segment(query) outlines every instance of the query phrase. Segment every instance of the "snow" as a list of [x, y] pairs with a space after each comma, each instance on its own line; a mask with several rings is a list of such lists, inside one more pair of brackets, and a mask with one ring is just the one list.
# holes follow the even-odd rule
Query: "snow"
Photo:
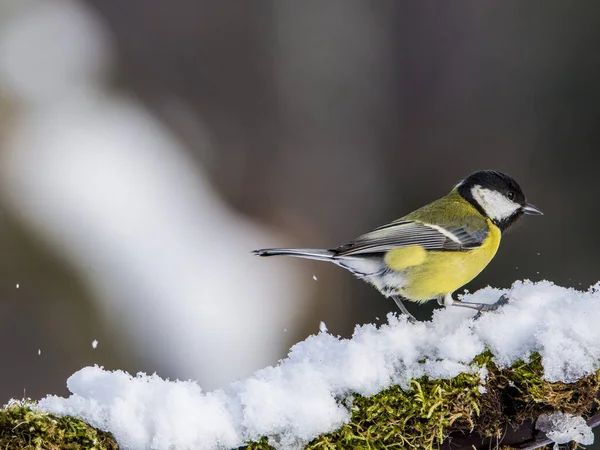
[[482, 394], [487, 393], [487, 389], [485, 386], [487, 378], [487, 376], [489, 372], [485, 364], [479, 369], [479, 377], [481, 381], [481, 383], [479, 387], [478, 385], [478, 390], [480, 394]]
[[591, 428], [587, 425], [585, 420], [581, 417], [567, 414], [558, 411], [551, 414], [545, 414], [539, 417], [535, 428], [545, 433], [548, 438], [555, 442], [554, 448], [558, 449], [558, 444], [562, 444], [574, 441], [580, 444], [587, 445], [593, 444], [594, 440], [594, 436]]
[[[73, 395], [67, 398], [49, 396], [39, 402], [39, 408], [46, 411], [80, 417], [95, 426], [113, 433], [124, 449], [209, 449], [232, 448], [262, 436], [268, 436], [271, 443], [282, 449], [298, 449], [320, 434], [334, 430], [351, 418], [347, 400], [354, 393], [370, 396], [396, 383], [407, 390], [412, 379], [428, 376], [434, 378], [452, 378], [465, 371], [477, 372], [482, 379], [481, 392], [485, 390], [486, 367], [469, 367], [473, 358], [488, 348], [494, 353], [496, 364], [509, 365], [520, 359], [528, 359], [534, 350], [541, 354], [545, 380], [571, 382], [600, 369], [600, 307], [600, 285], [595, 285], [585, 292], [560, 287], [546, 281], [535, 283], [526, 281], [515, 283], [509, 291], [488, 288], [463, 296], [462, 301], [492, 303], [507, 291], [510, 302], [497, 311], [483, 314], [479, 320], [473, 322], [474, 311], [451, 307], [436, 310], [430, 322], [409, 323], [403, 316], [388, 314], [388, 324], [379, 326], [368, 324], [356, 327], [352, 339], [341, 339], [328, 333], [326, 325], [321, 323], [320, 332], [293, 346], [288, 356], [276, 366], [262, 369], [247, 379], [232, 383], [225, 389], [205, 393], [196, 382], [188, 381], [167, 381], [155, 375], [140, 374], [133, 376], [121, 371], [110, 372], [98, 367], [86, 367], [68, 378], [67, 386]], [[568, 429], [583, 430], [578, 424]]]

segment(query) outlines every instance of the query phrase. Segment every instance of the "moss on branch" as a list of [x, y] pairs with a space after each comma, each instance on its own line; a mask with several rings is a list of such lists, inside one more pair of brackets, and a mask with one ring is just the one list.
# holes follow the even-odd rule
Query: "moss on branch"
[[[310, 443], [307, 448], [311, 450], [350, 449], [384, 449], [393, 448], [438, 449], [451, 437], [470, 435], [483, 443], [487, 438], [499, 443], [507, 434], [507, 430], [516, 430], [526, 423], [533, 423], [540, 414], [557, 410], [586, 417], [596, 411], [599, 386], [598, 374], [586, 377], [573, 384], [550, 383], [542, 379], [543, 373], [540, 356], [534, 353], [528, 362], [519, 361], [509, 368], [500, 368], [493, 363], [491, 353], [486, 352], [476, 357], [472, 364], [474, 371], [446, 380], [433, 380], [426, 378], [412, 381], [411, 390], [404, 391], [398, 387], [392, 387], [372, 397], [353, 396], [352, 419], [335, 432], [321, 435]], [[266, 450], [272, 448], [266, 439], [246, 445], [246, 450]], [[483, 392], [478, 368], [485, 367], [488, 373]], [[463, 447], [455, 440], [454, 448], [472, 448], [472, 444]]]
[[53, 450], [78, 450], [82, 449], [99, 450], [118, 450], [118, 445], [110, 434], [96, 429], [80, 420], [69, 416], [59, 417], [35, 410], [35, 404], [27, 401], [14, 402], [0, 410], [0, 449]]
[[[308, 444], [307, 450], [406, 448], [423, 449], [444, 448], [452, 438], [454, 448], [487, 448], [487, 442], [503, 443], [505, 449], [524, 439], [509, 441], [510, 431], [528, 424], [531, 435], [531, 425], [540, 414], [558, 410], [587, 418], [598, 410], [599, 374], [586, 377], [573, 384], [550, 383], [542, 379], [543, 371], [540, 356], [534, 353], [528, 361], [518, 361], [510, 368], [501, 368], [494, 364], [491, 353], [485, 352], [474, 359], [471, 373], [464, 373], [449, 380], [434, 380], [426, 378], [411, 381], [411, 389], [404, 391], [396, 385], [371, 397], [353, 396], [338, 401], [352, 404], [352, 420], [334, 432], [321, 435]], [[81, 449], [114, 450], [119, 447], [110, 434], [93, 428], [82, 421], [71, 417], [59, 417], [37, 411], [33, 402], [15, 402], [0, 410], [0, 449]], [[248, 444], [244, 448], [248, 450], [263, 450], [272, 449], [266, 438]], [[479, 445], [459, 443], [465, 436], [474, 438]], [[479, 372], [484, 366], [488, 373], [483, 387]]]

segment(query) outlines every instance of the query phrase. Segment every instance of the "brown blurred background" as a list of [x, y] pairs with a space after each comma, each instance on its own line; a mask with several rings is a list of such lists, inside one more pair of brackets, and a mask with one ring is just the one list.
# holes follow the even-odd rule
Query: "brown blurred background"
[[[486, 167], [508, 172], [520, 182], [530, 201], [546, 212], [542, 218], [527, 218], [504, 241], [496, 260], [467, 288], [472, 291], [487, 285], [507, 288], [516, 279], [549, 280], [583, 290], [598, 280], [597, 178], [600, 108], [600, 4], [593, 2], [532, 1], [378, 2], [340, 0], [227, 2], [136, 0], [0, 0], [0, 272], [0, 340], [4, 343], [0, 398], [65, 394], [64, 379], [82, 366], [95, 363], [132, 372], [143, 370], [174, 378], [194, 378], [210, 390], [284, 357], [289, 346], [316, 331], [324, 320], [332, 333], [348, 337], [357, 323], [382, 322], [395, 305], [339, 269], [305, 261], [258, 260], [248, 251], [259, 246], [335, 246], [441, 196], [466, 174]], [[433, 304], [415, 312], [424, 319], [430, 315]]]

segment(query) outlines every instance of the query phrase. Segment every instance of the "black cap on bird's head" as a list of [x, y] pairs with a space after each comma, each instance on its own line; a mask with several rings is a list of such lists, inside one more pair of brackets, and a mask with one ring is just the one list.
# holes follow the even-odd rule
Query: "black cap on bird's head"
[[480, 213], [489, 218], [504, 232], [524, 214], [538, 215], [542, 213], [539, 209], [527, 202], [524, 194], [518, 183], [511, 177], [498, 171], [486, 170], [473, 173], [459, 183], [456, 187], [460, 195], [472, 204]]

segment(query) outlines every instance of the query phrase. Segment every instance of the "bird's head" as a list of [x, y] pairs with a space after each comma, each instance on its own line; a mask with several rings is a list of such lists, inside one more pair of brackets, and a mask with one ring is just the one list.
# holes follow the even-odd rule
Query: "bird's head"
[[460, 195], [476, 207], [481, 214], [487, 217], [503, 231], [507, 229], [519, 219], [523, 214], [538, 215], [543, 214], [538, 208], [527, 202], [524, 194], [518, 183], [511, 177], [498, 171], [486, 170], [475, 172], [460, 182], [456, 187]]

